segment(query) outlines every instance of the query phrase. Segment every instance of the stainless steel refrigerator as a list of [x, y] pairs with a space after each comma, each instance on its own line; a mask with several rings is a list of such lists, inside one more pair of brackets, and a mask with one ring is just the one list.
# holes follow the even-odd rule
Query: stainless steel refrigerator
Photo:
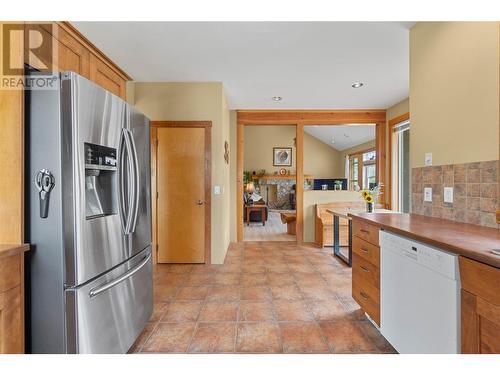
[[27, 103], [29, 116], [26, 129], [27, 149], [26, 183], [27, 187], [27, 239], [33, 245], [27, 277], [31, 287], [27, 303], [28, 339], [32, 353], [126, 353], [149, 320], [153, 307], [151, 246], [150, 161], [149, 120], [120, 98], [103, 89], [94, 83], [72, 72], [60, 73], [58, 89], [28, 92]]

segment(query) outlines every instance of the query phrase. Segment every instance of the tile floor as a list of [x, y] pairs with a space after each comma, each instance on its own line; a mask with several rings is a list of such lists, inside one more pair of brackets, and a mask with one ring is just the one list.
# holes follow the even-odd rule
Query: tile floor
[[130, 352], [153, 353], [395, 353], [390, 345], [368, 321], [351, 296], [351, 270], [325, 250], [283, 242], [245, 242], [230, 248], [223, 265], [156, 265], [154, 272], [154, 291], [155, 305], [154, 312], [144, 331], [132, 348]]

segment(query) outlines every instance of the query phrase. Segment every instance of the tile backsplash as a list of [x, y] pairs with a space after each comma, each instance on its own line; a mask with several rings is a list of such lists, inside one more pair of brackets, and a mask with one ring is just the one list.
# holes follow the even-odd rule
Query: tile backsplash
[[[491, 161], [449, 165], [422, 167], [412, 169], [412, 212], [418, 214], [496, 228], [500, 228], [496, 221], [496, 213], [498, 194], [498, 160]], [[444, 187], [453, 187], [453, 203], [445, 203], [443, 197]], [[424, 202], [424, 190], [427, 186], [432, 188], [432, 202]]]

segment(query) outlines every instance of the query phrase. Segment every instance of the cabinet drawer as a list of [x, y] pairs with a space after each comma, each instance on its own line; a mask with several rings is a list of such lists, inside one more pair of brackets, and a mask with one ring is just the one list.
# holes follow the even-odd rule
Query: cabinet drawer
[[358, 237], [374, 245], [379, 246], [379, 227], [365, 223], [358, 220], [353, 220], [353, 235]]
[[376, 288], [380, 290], [380, 272], [379, 268], [374, 265], [354, 252], [352, 262], [352, 275], [353, 281], [360, 283], [369, 283]]
[[380, 293], [378, 289], [369, 284], [360, 284], [353, 279], [352, 290], [352, 296], [354, 299], [369, 316], [374, 320], [376, 324], [380, 326]]
[[380, 248], [354, 235], [352, 242], [352, 249], [354, 254], [357, 254], [364, 259], [371, 263], [376, 267], [380, 267]]
[[459, 261], [461, 283], [463, 289], [484, 299], [496, 305], [500, 305], [500, 294], [498, 289], [500, 285], [500, 269], [488, 265], [460, 256]]
[[19, 254], [18, 255], [8, 256], [0, 259], [0, 292], [6, 291], [20, 285], [21, 281], [21, 261], [23, 260]]

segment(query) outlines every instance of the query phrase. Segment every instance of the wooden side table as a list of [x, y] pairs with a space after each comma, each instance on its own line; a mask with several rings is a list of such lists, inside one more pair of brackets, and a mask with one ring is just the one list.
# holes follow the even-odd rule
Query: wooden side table
[[265, 205], [261, 205], [255, 204], [253, 205], [245, 205], [246, 211], [246, 218], [247, 226], [251, 225], [250, 224], [250, 213], [254, 211], [260, 211], [261, 213], [262, 222], [263, 226], [265, 226], [266, 216], [266, 212], [267, 206]]

